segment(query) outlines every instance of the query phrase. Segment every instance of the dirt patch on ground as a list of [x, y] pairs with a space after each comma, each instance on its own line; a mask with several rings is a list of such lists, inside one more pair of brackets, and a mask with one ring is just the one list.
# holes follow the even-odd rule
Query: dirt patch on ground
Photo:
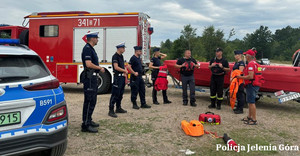
[[[278, 146], [284, 144], [300, 146], [299, 128], [300, 130], [300, 104], [295, 102], [291, 102], [280, 104], [274, 99], [266, 98], [260, 100], [257, 104], [257, 113], [259, 125], [255, 126], [249, 126], [244, 124], [239, 120], [247, 114], [238, 115], [234, 114], [224, 100], [221, 110], [212, 110], [208, 109], [209, 101], [209, 94], [196, 92], [197, 107], [185, 106], [182, 105], [181, 89], [170, 88], [167, 92], [172, 104], [162, 104], [162, 97], [159, 91], [158, 98], [160, 105], [152, 105], [151, 88], [146, 88], [146, 100], [153, 108], [147, 109], [134, 110], [130, 101], [130, 88], [126, 87], [122, 104], [123, 108], [127, 110], [128, 114], [121, 114], [115, 119], [107, 116], [110, 94], [98, 95], [98, 101], [93, 116], [93, 120], [100, 123], [99, 132], [95, 134], [83, 133], [80, 130], [83, 99], [83, 92], [82, 85], [68, 84], [63, 86], [68, 107], [69, 113], [69, 124], [68, 147], [65, 156], [115, 155], [185, 155], [178, 150], [189, 149], [197, 153], [194, 155], [236, 155], [240, 154], [245, 155], [300, 155], [300, 152], [272, 151], [268, 152], [252, 151], [248, 153], [242, 151], [241, 153], [216, 151], [216, 144], [220, 144], [225, 145], [222, 139], [217, 139], [213, 138], [209, 135], [205, 135], [201, 137], [192, 137], [186, 136], [180, 127], [181, 120], [189, 120], [198, 119], [199, 114], [211, 111], [222, 116], [222, 125], [204, 125], [205, 130], [216, 132], [221, 135], [226, 133], [235, 140], [238, 144], [247, 146], [247, 144], [272, 145]], [[247, 112], [248, 108], [243, 110]]]

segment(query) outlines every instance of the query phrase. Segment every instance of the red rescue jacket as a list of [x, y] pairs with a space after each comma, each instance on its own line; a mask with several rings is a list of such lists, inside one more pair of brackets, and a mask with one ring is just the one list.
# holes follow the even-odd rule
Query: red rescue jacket
[[165, 65], [161, 66], [160, 66], [158, 75], [154, 85], [155, 89], [156, 90], [158, 91], [163, 90], [167, 90], [168, 88], [167, 72], [167, 66]]

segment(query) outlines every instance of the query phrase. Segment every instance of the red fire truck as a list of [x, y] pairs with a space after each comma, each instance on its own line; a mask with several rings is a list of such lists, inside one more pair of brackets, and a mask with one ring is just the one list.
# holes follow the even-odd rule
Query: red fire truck
[[[82, 49], [86, 43], [86, 38], [85, 34], [88, 32], [97, 31], [99, 32], [99, 43], [94, 47], [99, 57], [100, 65], [106, 69], [105, 73], [100, 73], [99, 78], [98, 93], [104, 93], [108, 92], [111, 86], [113, 74], [111, 60], [113, 55], [116, 51], [116, 45], [121, 42], [125, 42], [127, 48], [125, 53], [123, 54], [125, 62], [128, 62], [130, 58], [134, 53], [133, 45], [143, 46], [143, 52], [142, 59], [143, 63], [150, 63], [150, 36], [153, 31], [148, 20], [149, 16], [143, 13], [131, 12], [133, 13], [92, 13], [84, 11], [73, 11], [71, 12], [46, 12], [34, 13], [24, 17], [23, 27], [11, 26], [4, 26], [0, 27], [0, 32], [1, 36], [10, 35], [11, 38], [16, 38], [19, 34], [20, 42], [28, 45], [33, 50], [37, 52], [46, 64], [53, 75], [54, 75], [63, 83], [79, 83], [79, 78], [83, 68], [81, 57]], [[25, 27], [29, 24], [29, 28]]]

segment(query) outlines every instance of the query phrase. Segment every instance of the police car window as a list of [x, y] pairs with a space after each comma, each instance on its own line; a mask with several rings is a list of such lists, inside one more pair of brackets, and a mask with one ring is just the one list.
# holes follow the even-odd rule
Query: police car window
[[48, 71], [38, 56], [0, 56], [0, 83], [14, 82], [19, 81], [23, 81], [35, 79], [45, 77], [50, 75]]
[[40, 28], [40, 37], [58, 37], [59, 28], [58, 25], [41, 25]]

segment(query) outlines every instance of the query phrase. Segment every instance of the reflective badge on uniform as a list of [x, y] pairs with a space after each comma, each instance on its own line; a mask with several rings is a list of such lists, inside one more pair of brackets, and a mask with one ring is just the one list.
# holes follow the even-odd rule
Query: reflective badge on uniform
[[262, 71], [262, 67], [258, 67], [258, 71]]
[[253, 67], [249, 67], [248, 70], [253, 70]]

